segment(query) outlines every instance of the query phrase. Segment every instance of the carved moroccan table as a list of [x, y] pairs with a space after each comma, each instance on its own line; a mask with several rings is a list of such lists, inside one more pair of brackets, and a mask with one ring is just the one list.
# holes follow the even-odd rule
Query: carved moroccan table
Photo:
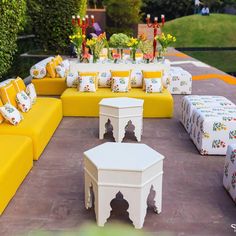
[[125, 129], [130, 121], [135, 127], [134, 133], [136, 137], [139, 142], [141, 141], [142, 130], [143, 124], [143, 105], [144, 101], [141, 99], [128, 98], [124, 97], [118, 98], [108, 98], [102, 99], [100, 103], [99, 102], [100, 107], [99, 118], [99, 139], [103, 139], [104, 135], [107, 131], [105, 126], [108, 121], [108, 119], [113, 127], [113, 135], [116, 142], [122, 142], [125, 135]]
[[98, 146], [85, 152], [84, 153], [85, 188], [85, 205], [86, 209], [91, 208], [93, 204], [92, 200], [93, 198], [91, 193], [93, 190], [94, 198], [94, 207], [98, 226], [104, 226], [110, 215], [111, 208], [110, 203], [116, 196], [117, 193], [121, 193], [126, 201], [127, 200], [129, 205], [128, 210], [129, 216], [136, 228], [142, 228], [146, 214], [147, 208], [147, 199], [151, 189], [155, 190], [155, 195], [154, 199], [155, 205], [155, 212], [159, 214], [162, 209], [162, 188], [163, 162], [164, 156], [144, 144], [114, 143], [109, 142]]

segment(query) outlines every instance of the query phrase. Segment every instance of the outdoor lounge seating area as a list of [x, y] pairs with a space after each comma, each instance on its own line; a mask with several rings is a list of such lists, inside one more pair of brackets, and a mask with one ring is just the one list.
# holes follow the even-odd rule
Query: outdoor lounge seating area
[[[0, 47], [0, 236], [49, 235], [69, 235], [93, 236], [108, 235], [136, 236], [232, 235], [236, 232], [236, 101], [234, 69], [230, 63], [236, 64], [231, 52], [236, 45], [231, 31], [236, 31], [235, 17], [220, 13], [214, 14], [214, 10], [222, 12], [226, 2], [209, 2], [211, 15], [207, 17], [192, 13], [198, 10], [196, 5], [181, 0], [177, 8], [175, 2], [151, 1], [102, 1], [72, 0], [51, 2], [38, 0], [30, 1], [1, 1], [2, 21]], [[215, 66], [219, 59], [215, 51], [225, 50], [225, 57], [219, 66]], [[205, 5], [207, 1], [201, 1], [198, 6]], [[224, 36], [220, 39], [218, 27]], [[86, 8], [93, 3], [94, 9]]]

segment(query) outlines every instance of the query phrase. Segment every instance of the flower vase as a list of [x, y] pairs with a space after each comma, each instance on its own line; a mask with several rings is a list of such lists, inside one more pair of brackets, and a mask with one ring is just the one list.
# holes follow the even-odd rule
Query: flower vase
[[98, 57], [94, 51], [93, 52], [93, 63], [96, 63], [98, 59]]
[[136, 50], [132, 50], [132, 62], [135, 63], [136, 61]]

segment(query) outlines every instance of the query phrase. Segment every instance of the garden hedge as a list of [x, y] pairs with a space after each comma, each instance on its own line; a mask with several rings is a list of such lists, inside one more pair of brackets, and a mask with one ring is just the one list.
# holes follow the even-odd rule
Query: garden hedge
[[23, 25], [25, 18], [26, 5], [26, 1], [24, 0], [1, 0], [0, 7], [0, 14], [1, 18], [0, 23], [0, 79], [6, 74], [8, 70], [11, 66], [14, 56], [17, 50], [17, 36], [20, 30], [23, 29]]
[[71, 35], [73, 31], [73, 28], [71, 23], [71, 19], [72, 15], [76, 15], [79, 11], [80, 5], [80, 0], [28, 0], [29, 13], [31, 17], [33, 28], [34, 33], [36, 37], [37, 42], [41, 45], [44, 50], [51, 50], [55, 51], [59, 53], [65, 52], [68, 47], [69, 43], [69, 35]]

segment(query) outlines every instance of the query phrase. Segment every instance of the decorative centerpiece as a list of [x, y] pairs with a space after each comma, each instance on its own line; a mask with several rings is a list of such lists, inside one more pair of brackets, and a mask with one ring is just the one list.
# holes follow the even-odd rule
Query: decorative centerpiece
[[176, 42], [176, 37], [172, 36], [171, 34], [167, 34], [167, 35], [164, 33], [163, 32], [160, 36], [156, 36], [156, 41], [157, 39], [160, 45], [160, 47], [158, 51], [158, 59], [163, 59], [165, 52], [166, 54], [167, 48], [168, 47], [173, 43]]
[[70, 41], [74, 46], [75, 47], [77, 56], [80, 58], [80, 57], [82, 50], [82, 45], [84, 38], [85, 40], [85, 35], [82, 35], [81, 32], [78, 31], [78, 32], [70, 36], [69, 37]]
[[123, 49], [127, 47], [127, 44], [129, 40], [129, 37], [126, 35], [122, 33], [117, 33], [119, 34], [114, 34], [110, 37], [110, 41], [109, 43], [110, 47], [116, 48], [117, 49], [119, 54], [121, 55], [121, 59], [123, 59]]
[[136, 52], [138, 48], [140, 43], [140, 39], [139, 38], [135, 38], [131, 37], [128, 42], [127, 44], [128, 48], [129, 46], [131, 50], [131, 57], [133, 62], [137, 61], [136, 60]]

